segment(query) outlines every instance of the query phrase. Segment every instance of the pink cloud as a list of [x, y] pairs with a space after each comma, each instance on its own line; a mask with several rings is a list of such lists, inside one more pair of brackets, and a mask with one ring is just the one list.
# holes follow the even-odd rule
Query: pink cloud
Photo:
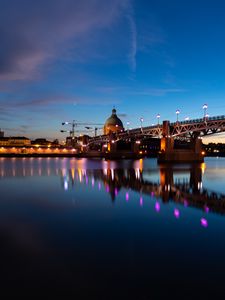
[[82, 43], [82, 39], [89, 34], [103, 28], [108, 27], [120, 16], [122, 12], [127, 6], [129, 0], [116, 0], [112, 1], [98, 0], [68, 0], [64, 1], [58, 0], [51, 0], [47, 1], [41, 0], [34, 2], [27, 0], [23, 0], [19, 1], [15, 0], [9, 1], [3, 0], [3, 5], [4, 9], [0, 11], [1, 44], [0, 61], [0, 80], [17, 80], [32, 79], [38, 75], [40, 67], [44, 64], [48, 64], [56, 60], [58, 56], [74, 45]]

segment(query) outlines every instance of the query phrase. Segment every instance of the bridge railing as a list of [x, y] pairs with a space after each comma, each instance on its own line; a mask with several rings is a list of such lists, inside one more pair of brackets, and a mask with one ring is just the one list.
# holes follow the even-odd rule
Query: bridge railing
[[[199, 123], [207, 121], [223, 120], [225, 120], [225, 115], [220, 115], [218, 116], [208, 117], [204, 118], [194, 119], [189, 120], [181, 121], [178, 122], [179, 125], [191, 124], [195, 123]], [[177, 122], [172, 122], [174, 123], [170, 123], [170, 125], [174, 126], [175, 124], [176, 126]]]

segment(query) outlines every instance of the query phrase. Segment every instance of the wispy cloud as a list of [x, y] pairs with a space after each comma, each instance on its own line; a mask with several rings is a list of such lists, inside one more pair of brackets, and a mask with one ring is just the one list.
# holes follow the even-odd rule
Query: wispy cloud
[[137, 88], [126, 86], [101, 86], [103, 87], [98, 87], [96, 90], [101, 93], [113, 95], [114, 94], [127, 95], [134, 94], [132, 95], [152, 96], [164, 96], [171, 93], [180, 93], [187, 92], [187, 90], [182, 88], [147, 88], [145, 87], [141, 88]]
[[130, 63], [131, 69], [134, 73], [136, 70], [136, 62], [137, 44], [137, 30], [136, 25], [133, 14], [131, 7], [128, 11], [128, 12], [127, 16], [130, 28], [131, 38], [131, 42], [129, 55], [128, 55]]
[[126, 118], [128, 115], [125, 113], [121, 113], [117, 114], [119, 117]]
[[77, 96], [65, 94], [61, 94], [39, 95], [31, 97], [29, 93], [28, 94], [24, 93], [25, 94], [21, 94], [17, 97], [14, 95], [10, 95], [6, 98], [4, 100], [0, 100], [0, 120], [7, 123], [11, 123], [18, 119], [23, 120], [28, 123], [31, 121], [30, 118], [35, 119], [39, 119], [41, 115], [43, 120], [48, 120], [50, 114], [53, 119], [57, 119], [62, 112], [66, 110], [74, 110], [77, 105], [88, 105], [86, 106], [95, 105], [102, 106], [115, 105], [119, 105], [121, 102], [121, 100], [115, 97], [104, 97], [104, 99], [101, 97], [93, 97]]
[[0, 6], [0, 30], [1, 40], [0, 63], [0, 80], [13, 80], [32, 79], [39, 75], [40, 68], [44, 65], [48, 65], [53, 61], [61, 54], [73, 45], [75, 47], [81, 43], [84, 36], [88, 36], [92, 32], [110, 26], [127, 6], [128, 0], [116, 0], [112, 1], [98, 0], [68, 0], [64, 1], [58, 0], [41, 0], [37, 1], [23, 0], [2, 0]]
[[180, 93], [188, 91], [184, 89], [174, 88], [152, 88], [148, 89], [145, 89], [138, 91], [132, 93], [136, 95], [151, 96], [164, 96], [171, 93]]

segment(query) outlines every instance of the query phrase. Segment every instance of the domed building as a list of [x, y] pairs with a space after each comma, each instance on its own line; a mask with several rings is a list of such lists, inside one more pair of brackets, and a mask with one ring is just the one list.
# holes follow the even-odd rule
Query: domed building
[[112, 110], [112, 114], [106, 121], [104, 127], [104, 134], [109, 134], [113, 132], [119, 132], [124, 129], [122, 121], [117, 117], [116, 113], [116, 109], [115, 108]]

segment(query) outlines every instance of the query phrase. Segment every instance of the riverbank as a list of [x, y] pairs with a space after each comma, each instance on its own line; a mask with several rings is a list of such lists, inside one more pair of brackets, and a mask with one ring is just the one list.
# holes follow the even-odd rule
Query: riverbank
[[[138, 154], [126, 152], [112, 153], [104, 153], [96, 151], [97, 152], [76, 153], [72, 152], [72, 153], [24, 153], [0, 153], [0, 157], [19, 158], [19, 157], [24, 158], [35, 157], [33, 158], [44, 157], [68, 157], [87, 158], [95, 158], [116, 159], [138, 159], [146, 157], [151, 158], [156, 158], [159, 156], [156, 154]], [[225, 153], [210, 153], [203, 156], [206, 157], [225, 157]]]

